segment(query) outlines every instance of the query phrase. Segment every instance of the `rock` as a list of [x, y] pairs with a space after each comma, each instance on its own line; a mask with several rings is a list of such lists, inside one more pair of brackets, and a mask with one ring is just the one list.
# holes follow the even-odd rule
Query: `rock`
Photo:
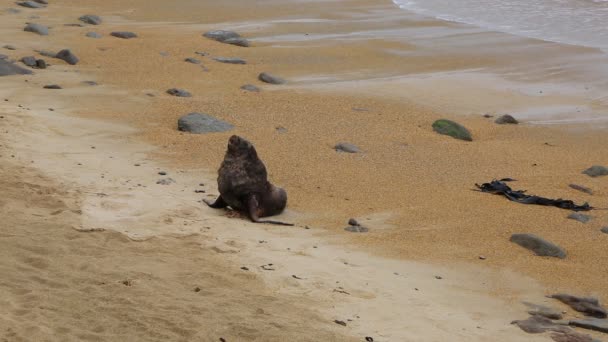
[[233, 64], [247, 64], [245, 60], [238, 58], [229, 58], [221, 57], [212, 58], [214, 59], [214, 60], [222, 63]]
[[224, 40], [223, 43], [229, 44], [242, 47], [249, 47], [250, 45], [249, 41], [247, 39], [243, 38], [231, 38]]
[[36, 58], [33, 56], [28, 56], [21, 58], [20, 62], [21, 61], [24, 64], [29, 67], [36, 67]]
[[214, 31], [209, 31], [203, 34], [204, 37], [215, 40], [221, 42], [223, 42], [228, 39], [236, 38], [240, 38], [241, 36], [237, 33], [233, 31], [223, 30], [212, 30]]
[[572, 326], [601, 332], [606, 333], [608, 333], [608, 320], [594, 319], [585, 319], [583, 320], [571, 320], [569, 324]]
[[534, 252], [537, 256], [547, 256], [556, 257], [562, 259], [566, 258], [566, 252], [562, 248], [535, 235], [531, 234], [513, 234], [510, 239], [510, 241], [519, 245]]
[[52, 58], [56, 58], [57, 54], [58, 53], [52, 52], [54, 51], [40, 50], [36, 50], [40, 55]]
[[254, 85], [250, 84], [247, 84], [242, 86], [241, 85], [240, 89], [252, 92], [260, 92], [261, 90], [261, 89]]
[[48, 1], [46, 0], [33, 0], [36, 2], [42, 4], [48, 5]]
[[285, 82], [287, 81], [283, 79], [265, 72], [263, 72], [259, 74], [258, 79], [263, 82], [271, 84], [277, 84], [275, 85], [287, 83]]
[[593, 191], [589, 188], [580, 185], [574, 184], [569, 184], [569, 187], [576, 190], [586, 193], [590, 195], [593, 195]]
[[95, 15], [84, 15], [80, 17], [79, 16], [79, 20], [85, 23], [93, 25], [99, 25], [102, 23], [102, 19], [99, 16]]
[[602, 228], [601, 229], [600, 231], [603, 233], [608, 234], [608, 226]]
[[434, 122], [432, 126], [434, 131], [440, 134], [447, 135], [452, 137], [456, 139], [467, 141], [472, 141], [472, 137], [470, 132], [463, 126], [453, 121], [444, 119], [441, 119]]
[[588, 297], [578, 297], [566, 294], [556, 294], [547, 297], [556, 299], [569, 306], [573, 309], [586, 315], [598, 318], [606, 318], [608, 313], [600, 304], [598, 298]]
[[91, 86], [97, 86], [98, 84], [97, 82], [93, 81], [82, 81], [83, 84]]
[[88, 37], [96, 39], [99, 39], [103, 37], [102, 35], [96, 32], [87, 32], [85, 35]]
[[496, 119], [495, 122], [497, 124], [518, 124], [519, 122], [512, 116], [508, 114], [505, 114]]
[[55, 57], [56, 58], [63, 60], [68, 63], [68, 64], [73, 65], [77, 64], [79, 61], [78, 57], [72, 53], [69, 49], [65, 49], [58, 52]]
[[566, 218], [572, 219], [578, 221], [582, 223], [586, 223], [590, 221], [591, 220], [591, 216], [580, 213], [572, 213]]
[[47, 26], [42, 25], [34, 23], [28, 23], [25, 27], [23, 31], [36, 33], [40, 35], [47, 35], [49, 34], [49, 30]]
[[4, 45], [3, 47], [8, 50], [17, 50], [15, 49], [17, 48], [12, 45]]
[[564, 325], [556, 323], [545, 317], [537, 315], [531, 315], [528, 319], [524, 320], [516, 320], [511, 322], [511, 324], [517, 325], [520, 329], [528, 333], [534, 334], [543, 333], [549, 331], [555, 331], [564, 333], [572, 330], [572, 329]]
[[287, 133], [288, 132], [287, 128], [281, 126], [277, 126], [276, 128], [275, 126], [275, 129], [278, 133], [283, 134]]
[[193, 96], [187, 91], [182, 89], [174, 88], [172, 88], [166, 91], [166, 92], [171, 95], [173, 96], [180, 97], [189, 97]]
[[21, 13], [21, 10], [13, 8], [8, 8], [6, 11], [7, 13], [12, 14], [16, 14]]
[[337, 144], [336, 144], [334, 148], [337, 152], [356, 153], [358, 153], [362, 151], [355, 145], [349, 143], [341, 142]]
[[114, 31], [116, 32], [111, 32], [111, 36], [124, 39], [130, 39], [138, 37], [135, 33], [127, 31]]
[[350, 218], [348, 222], [349, 225], [354, 226], [360, 226], [359, 222], [355, 219], [354, 218]]
[[545, 317], [549, 319], [556, 320], [561, 320], [563, 317], [562, 313], [559, 310], [552, 308], [546, 306], [523, 302], [523, 303], [531, 309], [527, 312], [531, 315], [537, 315]]
[[18, 2], [17, 4], [23, 7], [30, 8], [44, 8], [45, 6], [46, 5], [33, 1], [24, 1], [22, 2]]
[[206, 52], [196, 51], [195, 54], [199, 55], [204, 57], [209, 55], [210, 54]]
[[608, 175], [608, 168], [599, 165], [595, 165], [591, 167], [581, 173], [586, 174], [591, 177], [595, 177]]
[[14, 64], [14, 63], [1, 59], [0, 60], [0, 76], [18, 75], [31, 74], [33, 73], [31, 71]]
[[62, 89], [62, 87], [56, 84], [52, 84], [50, 85], [46, 85], [42, 88], [47, 89]]
[[192, 133], [196, 134], [200, 134], [216, 132], [222, 132], [229, 131], [235, 127], [231, 124], [215, 118], [210, 115], [202, 113], [190, 113], [178, 119], [178, 130], [180, 131]]
[[185, 61], [186, 62], [194, 64], [200, 64], [203, 63], [199, 60], [195, 58], [186, 58]]
[[35, 67], [39, 69], [46, 69], [47, 65], [45, 61], [41, 59], [37, 59], [36, 61], [36, 65]]
[[165, 185], [169, 185], [176, 182], [174, 179], [170, 178], [164, 178], [157, 181], [156, 184]]

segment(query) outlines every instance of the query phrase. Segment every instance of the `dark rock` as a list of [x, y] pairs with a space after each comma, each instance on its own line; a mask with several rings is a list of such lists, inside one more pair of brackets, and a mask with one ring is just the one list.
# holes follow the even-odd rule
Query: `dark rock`
[[36, 68], [41, 69], [46, 69], [47, 65], [45, 61], [41, 59], [37, 59], [36, 62]]
[[247, 64], [245, 60], [238, 58], [229, 58], [221, 57], [212, 58], [214, 59], [214, 60], [222, 63], [233, 64]]
[[84, 27], [85, 25], [81, 23], [67, 23], [69, 24], [64, 24], [64, 26], [69, 27]]
[[573, 309], [586, 315], [598, 318], [607, 318], [607, 311], [600, 304], [598, 298], [588, 297], [578, 297], [566, 294], [555, 294], [548, 297], [556, 299], [569, 306]]
[[608, 333], [608, 320], [600, 319], [586, 319], [582, 320], [571, 320], [569, 324], [576, 327], [607, 333]]
[[283, 134], [287, 133], [288, 131], [285, 127], [279, 126], [278, 125], [275, 129], [278, 133]]
[[14, 64], [14, 63], [1, 59], [0, 60], [0, 76], [19, 75], [29, 74], [33, 73], [31, 71]]
[[334, 149], [339, 152], [354, 153], [358, 153], [362, 151], [356, 146], [352, 144], [342, 142], [335, 145]]
[[74, 54], [68, 49], [65, 49], [58, 52], [55, 57], [56, 58], [63, 60], [67, 63], [71, 65], [76, 65], [79, 61], [78, 57]]
[[603, 233], [608, 234], [608, 226], [602, 228], [601, 229], [600, 231]]
[[495, 122], [497, 124], [518, 124], [519, 122], [512, 116], [508, 114], [505, 114], [496, 119]]
[[360, 226], [359, 222], [355, 219], [354, 218], [350, 218], [348, 222], [349, 225], [354, 226]]
[[48, 1], [46, 0], [33, 0], [36, 2], [42, 4], [48, 5]]
[[4, 45], [3, 47], [8, 50], [17, 50], [15, 49], [17, 48], [12, 45]]
[[224, 40], [223, 43], [229, 44], [242, 47], [249, 47], [250, 45], [249, 41], [247, 39], [243, 38], [231, 38]]
[[527, 312], [531, 315], [538, 315], [554, 320], [561, 320], [563, 317], [562, 313], [558, 310], [550, 307], [525, 302], [523, 303], [531, 309]]
[[36, 33], [40, 35], [47, 35], [49, 34], [49, 30], [47, 26], [42, 25], [34, 23], [28, 23], [25, 27], [23, 31]]
[[565, 326], [556, 324], [549, 319], [545, 317], [537, 315], [531, 315], [528, 319], [524, 320], [516, 320], [511, 322], [511, 324], [517, 325], [520, 329], [528, 333], [534, 334], [541, 333], [549, 331], [563, 331], [570, 330], [570, 328]]
[[125, 31], [114, 31], [116, 32], [111, 32], [111, 36], [124, 39], [130, 39], [138, 37], [136, 33]]
[[582, 223], [586, 223], [590, 221], [591, 220], [591, 216], [580, 213], [572, 213], [566, 218], [572, 219], [578, 221]]
[[434, 131], [440, 134], [447, 135], [452, 137], [456, 139], [467, 141], [472, 141], [472, 137], [470, 132], [463, 126], [453, 121], [444, 119], [441, 119], [434, 122], [432, 126]]
[[21, 62], [27, 66], [30, 67], [36, 67], [36, 58], [33, 56], [28, 56], [21, 58]]
[[102, 23], [102, 19], [99, 16], [95, 15], [84, 15], [80, 17], [79, 20], [85, 23], [93, 25], [99, 25]]
[[547, 256], [556, 257], [562, 259], [566, 258], [566, 252], [562, 248], [535, 235], [531, 234], [513, 234], [510, 239], [510, 241], [519, 245], [534, 252], [537, 256]]
[[229, 131], [235, 127], [231, 124], [215, 118], [211, 115], [199, 113], [191, 113], [181, 117], [178, 121], [178, 130], [182, 131], [196, 134], [200, 134], [216, 132], [222, 132]]
[[166, 91], [166, 92], [171, 95], [173, 96], [180, 97], [189, 97], [193, 96], [187, 91], [182, 89], [174, 88], [172, 88]]
[[277, 84], [275, 85], [287, 83], [285, 82], [287, 81], [283, 79], [265, 72], [263, 72], [259, 74], [258, 79], [263, 82], [271, 84]]
[[356, 233], [365, 233], [369, 231], [369, 229], [365, 227], [361, 226], [357, 225], [359, 226], [349, 226], [344, 229], [346, 231]]
[[165, 178], [157, 181], [156, 184], [163, 185], [169, 185], [176, 182], [175, 181], [175, 180], [171, 178]]
[[209, 53], [205, 52], [196, 51], [195, 54], [199, 55], [204, 57], [209, 55]]
[[194, 64], [201, 64], [201, 61], [195, 58], [186, 58], [185, 61], [186, 62]]
[[96, 32], [87, 32], [85, 35], [88, 37], [96, 39], [97, 39], [104, 37], [100, 34]]
[[247, 84], [240, 87], [240, 89], [241, 89], [252, 92], [260, 92], [261, 90], [261, 89], [254, 85], [250, 84]]
[[237, 33], [233, 31], [223, 30], [212, 30], [214, 31], [209, 31], [203, 34], [204, 37], [218, 41], [223, 42], [228, 39], [236, 38], [240, 38], [241, 36]]
[[99, 85], [98, 84], [98, 83], [94, 81], [83, 81], [82, 83], [86, 85], [93, 86]]
[[23, 7], [32, 8], [44, 8], [45, 6], [46, 5], [33, 1], [24, 1], [22, 2], [18, 2], [17, 4]]
[[42, 88], [47, 89], [62, 89], [62, 87], [56, 84], [52, 84], [50, 85], [46, 85]]
[[589, 188], [580, 185], [574, 184], [569, 184], [569, 187], [576, 190], [586, 193], [590, 195], [593, 195], [593, 191]]
[[586, 174], [592, 177], [595, 177], [608, 175], [608, 168], [599, 165], [595, 165], [591, 167], [581, 173]]

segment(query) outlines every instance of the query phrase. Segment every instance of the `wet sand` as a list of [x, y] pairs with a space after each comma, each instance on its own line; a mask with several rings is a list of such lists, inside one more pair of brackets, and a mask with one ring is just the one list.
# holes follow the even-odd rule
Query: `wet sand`
[[[593, 220], [585, 225], [567, 218], [567, 210], [516, 204], [499, 197], [472, 191], [474, 184], [505, 177], [517, 178], [512, 187], [548, 197], [562, 197], [606, 208], [605, 180], [580, 174], [584, 168], [608, 161], [605, 132], [597, 122], [555, 126], [534, 125], [535, 117], [525, 118], [519, 126], [498, 126], [481, 114], [564, 108], [603, 109], [603, 104], [573, 91], [538, 87], [572, 79], [574, 61], [557, 74], [544, 73], [560, 60], [550, 58], [557, 50], [562, 58], [603, 58], [590, 50], [487, 33], [470, 33], [454, 38], [429, 39], [438, 45], [425, 47], [423, 38], [354, 40], [342, 43], [332, 41], [288, 42], [291, 47], [279, 46], [275, 37], [312, 28], [300, 22], [266, 27], [255, 23], [294, 15], [291, 8], [276, 3], [256, 12], [233, 10], [234, 2], [200, 9], [207, 17], [196, 18], [192, 11], [163, 10], [160, 1], [146, 7], [135, 1], [127, 9], [118, 0], [99, 4], [84, 1], [79, 9], [65, 1], [55, 1], [48, 9], [3, 15], [2, 42], [20, 46], [18, 50], [3, 52], [15, 58], [31, 54], [33, 49], [71, 48], [82, 60], [75, 68], [54, 59], [52, 69], [37, 72], [21, 87], [22, 79], [13, 78], [3, 89], [7, 110], [15, 110], [16, 103], [42, 114], [32, 116], [40, 124], [52, 118], [51, 106], [57, 114], [105, 121], [111, 126], [90, 130], [97, 123], [79, 123], [83, 127], [59, 126], [34, 139], [38, 131], [30, 131], [26, 143], [17, 138], [30, 129], [26, 124], [15, 131], [9, 147], [23, 151], [16, 158], [52, 178], [67, 178], [77, 190], [87, 184], [97, 191], [114, 181], [108, 204], [84, 193], [77, 196], [84, 214], [77, 227], [119, 231], [138, 241], [152, 236], [201, 234], [199, 220], [209, 220], [213, 232], [239, 225], [228, 240], [244, 244], [237, 254], [253, 253], [259, 258], [270, 251], [257, 251], [255, 233], [291, 235], [292, 231], [274, 227], [255, 228], [242, 220], [221, 218], [222, 213], [203, 208], [193, 193], [199, 174], [210, 198], [216, 195], [213, 180], [230, 134], [239, 134], [253, 141], [274, 182], [288, 189], [289, 209], [284, 218], [312, 228], [315, 238], [340, 251], [342, 245], [389, 259], [362, 267], [362, 273], [390, 264], [407, 265], [406, 259], [427, 263], [406, 269], [414, 274], [421, 269], [449, 265], [464, 275], [452, 285], [455, 293], [440, 287], [436, 295], [402, 313], [410, 315], [431, 302], [448, 313], [458, 307], [464, 317], [474, 317], [464, 303], [482, 303], [492, 295], [500, 304], [483, 309], [479, 319], [494, 329], [462, 334], [462, 341], [504, 333], [505, 339], [523, 335], [507, 323], [518, 318], [506, 313], [505, 300], [515, 312], [525, 313], [518, 302], [525, 296], [542, 301], [542, 294], [561, 290], [607, 298], [601, 285], [608, 281], [606, 243], [608, 236], [599, 230], [608, 223], [605, 211], [592, 211]], [[234, 132], [196, 136], [175, 131], [176, 119], [189, 112], [205, 112], [236, 125]], [[569, 257], [564, 260], [539, 258], [508, 242], [511, 233], [536, 233], [566, 248]], [[340, 12], [336, 4], [306, 4], [300, 16], [328, 20], [386, 11], [388, 6], [380, 1], [352, 2], [349, 13]], [[143, 158], [160, 169], [184, 173], [167, 201], [165, 189], [155, 187], [154, 171], [144, 178], [135, 164]], [[472, 130], [474, 142], [462, 142], [432, 132], [431, 123], [439, 117], [457, 120]], [[254, 42], [252, 48], [235, 47], [204, 39], [200, 33], [213, 28], [238, 29]], [[484, 51], [474, 58], [462, 46], [477, 39], [503, 37], [511, 54]], [[401, 287], [383, 288], [393, 272], [385, 267], [378, 288], [361, 297], [376, 305], [402, 291]], [[416, 338], [370, 314], [366, 323], [357, 322], [360, 328], [373, 326], [394, 339]], [[28, 16], [37, 13], [39, 22], [52, 25], [52, 35], [41, 38], [19, 30]], [[435, 28], [469, 31], [456, 25], [427, 20], [393, 20], [411, 30]], [[106, 22], [98, 27], [63, 27], [88, 11], [102, 16]], [[263, 85], [255, 79], [261, 71], [271, 71], [291, 81], [285, 86]], [[318, 268], [326, 258], [339, 261], [319, 271], [324, 283], [344, 257], [335, 252], [313, 258]], [[326, 316], [318, 339], [347, 340]], [[360, 30], [365, 24], [347, 21], [335, 27], [316, 25], [319, 33]], [[351, 216], [370, 228], [367, 234], [350, 234], [342, 231]], [[355, 155], [336, 153], [332, 146], [341, 141], [353, 142], [364, 151]], [[427, 340], [440, 340], [458, 329], [460, 320], [449, 321]], [[546, 68], [526, 75], [537, 63], [522, 64], [536, 56], [513, 53], [520, 50], [546, 57]], [[120, 30], [137, 31], [139, 38], [126, 41], [110, 37], [108, 32]], [[298, 302], [308, 289], [293, 292], [289, 284], [298, 304], [311, 308], [329, 298], [318, 295], [313, 302]], [[188, 89], [193, 98], [173, 98], [163, 92], [174, 87]], [[242, 57], [248, 65], [220, 64], [210, 57]], [[481, 299], [452, 300], [459, 289], [479, 293]], [[258, 335], [268, 329], [259, 327], [250, 335], [261, 340], [281, 340], [281, 335]], [[181, 249], [182, 240], [158, 237], [170, 246], [148, 248]], [[594, 189], [593, 197], [568, 188], [570, 182]], [[478, 68], [511, 78], [504, 80], [469, 72]], [[259, 93], [247, 93], [238, 88], [250, 82], [264, 89]], [[107, 145], [101, 160], [99, 145], [123, 136], [122, 144]], [[52, 92], [38, 88], [50, 83], [60, 83], [65, 89]], [[295, 235], [294, 243], [313, 247], [310, 237]], [[207, 69], [182, 61], [186, 57], [200, 58]], [[54, 133], [66, 139], [41, 149]], [[85, 157], [87, 170], [79, 169], [73, 154]], [[84, 37], [89, 30], [105, 34], [101, 40]], [[275, 286], [291, 276], [288, 272], [269, 282]], [[444, 269], [431, 268], [432, 273], [414, 276], [416, 282]], [[238, 241], [243, 231], [250, 231], [250, 242]], [[82, 80], [96, 80], [101, 86], [82, 86]], [[285, 330], [289, 337], [298, 334], [296, 324]], [[504, 331], [497, 327], [501, 311], [504, 315]], [[283, 251], [277, 258], [308, 251]], [[236, 291], [249, 283], [239, 283], [225, 291]], [[388, 50], [409, 51], [407, 55], [384, 53]], [[198, 264], [189, 259], [187, 268], [194, 272]], [[412, 306], [412, 298], [403, 294], [400, 299]], [[284, 262], [286, 269], [296, 264], [296, 258]], [[195, 51], [207, 52], [209, 57], [197, 56]], [[354, 302], [346, 311], [365, 304]], [[319, 309], [321, 317], [332, 309]], [[431, 326], [437, 321], [423, 316]], [[488, 281], [476, 281], [480, 273]]]

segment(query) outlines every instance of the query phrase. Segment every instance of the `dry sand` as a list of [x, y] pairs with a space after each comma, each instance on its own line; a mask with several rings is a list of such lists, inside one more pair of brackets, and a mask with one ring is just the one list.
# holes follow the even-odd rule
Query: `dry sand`
[[[566, 210], [513, 204], [502, 198], [470, 191], [476, 183], [507, 176], [519, 179], [513, 186], [546, 196], [570, 198], [606, 207], [606, 181], [581, 175], [582, 169], [608, 160], [605, 132], [589, 125], [551, 127], [527, 125], [499, 127], [479, 114], [525, 106], [586, 105], [579, 96], [531, 96], [516, 90], [487, 88], [482, 74], [465, 87], [446, 76], [359, 82], [348, 78], [320, 85], [305, 80], [311, 75], [356, 70], [363, 64], [392, 71], [405, 60], [377, 55], [378, 48], [397, 44], [383, 41], [344, 45], [282, 49], [265, 45], [247, 49], [223, 45], [200, 37], [213, 24], [153, 22], [149, 20], [179, 21], [174, 10], [158, 18], [159, 8], [134, 1], [127, 10], [120, 1], [84, 2], [77, 7], [59, 0], [46, 9], [12, 15], [1, 13], [0, 43], [18, 45], [18, 50], [5, 52], [15, 59], [32, 53], [33, 49], [57, 50], [69, 46], [82, 60], [75, 68], [55, 59], [51, 68], [27, 77], [4, 77], [0, 85], [1, 113], [3, 174], [2, 268], [0, 303], [7, 308], [0, 316], [0, 336], [8, 341], [53, 340], [143, 340], [260, 341], [309, 340], [356, 341], [372, 335], [376, 341], [548, 340], [546, 336], [528, 336], [507, 323], [526, 316], [521, 300], [549, 303], [542, 295], [558, 290], [606, 297], [608, 235], [598, 232], [607, 221], [605, 211], [592, 212], [593, 221], [586, 225], [566, 219]], [[270, 173], [271, 179], [289, 191], [289, 211], [280, 217], [299, 224], [291, 229], [254, 225], [204, 207], [194, 189], [205, 189], [210, 199], [216, 194], [214, 180], [229, 134], [241, 134], [254, 142]], [[176, 133], [176, 118], [191, 111], [206, 112], [235, 124], [234, 132], [199, 136]], [[455, 52], [413, 67], [411, 58], [401, 72], [443, 71], [480, 66], [504, 68], [509, 57], [471, 60]], [[570, 255], [564, 260], [538, 258], [508, 242], [511, 233], [534, 232], [563, 246]], [[432, 133], [430, 124], [439, 117], [456, 118], [474, 131], [474, 143], [461, 142]], [[266, 13], [248, 16], [208, 5], [214, 21], [260, 20], [285, 15], [290, 9], [276, 4]], [[246, 93], [239, 86], [256, 82], [257, 73], [268, 70], [298, 81], [283, 87], [264, 86], [262, 93]], [[52, 25], [52, 35], [42, 38], [19, 30], [34, 12], [41, 17], [38, 22]], [[101, 14], [106, 22], [98, 27], [67, 27], [83, 13]], [[341, 232], [349, 217], [355, 217], [371, 228], [371, 233], [351, 235]], [[365, 152], [357, 155], [337, 154], [331, 147], [340, 140], [355, 143]], [[248, 65], [225, 65], [193, 53], [246, 58]], [[195, 96], [187, 99], [170, 97], [163, 92], [172, 87], [186, 88]], [[107, 35], [116, 30], [134, 30], [141, 37], [122, 41]], [[580, 183], [595, 190], [593, 197], [569, 189], [568, 183]], [[177, 183], [166, 186], [156, 184], [159, 170], [165, 170]], [[575, 54], [575, 48], [551, 45], [544, 50]], [[209, 70], [182, 61], [187, 57], [200, 58]], [[83, 33], [94, 30], [106, 35], [102, 40], [86, 38]], [[353, 8], [375, 7], [378, 2], [353, 2]], [[44, 90], [43, 84], [60, 83], [65, 90]], [[82, 85], [83, 80], [96, 80], [101, 86]], [[413, 22], [409, 25], [423, 28], [428, 22]], [[279, 125], [288, 129], [286, 135], [275, 131]], [[334, 320], [346, 321], [346, 327], [335, 324]], [[316, 6], [305, 7], [313, 16]]]

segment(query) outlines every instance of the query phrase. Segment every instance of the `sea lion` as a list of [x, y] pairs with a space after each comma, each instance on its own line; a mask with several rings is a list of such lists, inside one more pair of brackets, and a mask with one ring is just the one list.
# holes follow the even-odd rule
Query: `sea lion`
[[218, 171], [218, 188], [220, 195], [213, 203], [205, 200], [206, 204], [213, 208], [224, 208], [228, 206], [235, 210], [246, 213], [252, 222], [293, 226], [293, 224], [268, 220], [262, 221], [258, 218], [280, 214], [285, 209], [287, 202], [287, 195], [284, 189], [275, 186], [269, 182], [266, 168], [258, 156], [255, 148], [250, 142], [234, 134], [229, 140], [225, 157]]

